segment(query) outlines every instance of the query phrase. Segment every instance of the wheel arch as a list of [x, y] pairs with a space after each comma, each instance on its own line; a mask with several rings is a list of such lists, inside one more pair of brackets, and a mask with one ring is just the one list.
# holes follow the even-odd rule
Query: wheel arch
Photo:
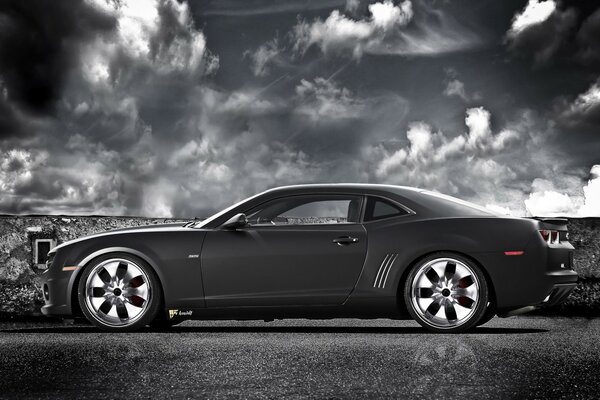
[[418, 262], [431, 255], [438, 253], [452, 253], [468, 259], [479, 267], [484, 275], [488, 285], [489, 294], [488, 294], [490, 303], [494, 308], [497, 303], [496, 294], [493, 282], [489, 273], [481, 261], [469, 254], [460, 251], [452, 250], [442, 249], [440, 250], [435, 250], [424, 253], [412, 260], [403, 271], [397, 284], [396, 300], [398, 308], [402, 314], [408, 314], [408, 310], [404, 301], [403, 290], [406, 280], [411, 271]]
[[147, 263], [156, 275], [158, 279], [159, 288], [161, 292], [162, 303], [165, 301], [164, 296], [163, 279], [162, 274], [155, 261], [145, 254], [135, 249], [126, 247], [108, 247], [96, 251], [88, 255], [79, 262], [75, 271], [70, 281], [68, 290], [72, 316], [82, 317], [83, 314], [79, 305], [78, 294], [78, 288], [80, 280], [84, 270], [90, 263], [99, 258], [111, 254], [126, 254], [138, 257]]

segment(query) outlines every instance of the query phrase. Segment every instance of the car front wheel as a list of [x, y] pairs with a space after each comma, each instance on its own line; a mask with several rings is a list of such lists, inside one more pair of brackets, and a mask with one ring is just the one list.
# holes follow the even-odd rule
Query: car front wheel
[[436, 253], [425, 258], [417, 263], [410, 272], [404, 287], [404, 299], [411, 316], [421, 325], [430, 331], [452, 333], [465, 331], [476, 326], [486, 312], [488, 301], [488, 286], [485, 276], [477, 265], [469, 259], [453, 253]]
[[111, 331], [134, 331], [148, 324], [155, 319], [161, 302], [161, 292], [157, 278], [154, 272], [146, 262], [139, 258], [128, 254], [113, 254], [98, 258], [86, 267], [79, 282], [78, 291], [79, 304], [86, 318], [94, 325], [104, 330]]

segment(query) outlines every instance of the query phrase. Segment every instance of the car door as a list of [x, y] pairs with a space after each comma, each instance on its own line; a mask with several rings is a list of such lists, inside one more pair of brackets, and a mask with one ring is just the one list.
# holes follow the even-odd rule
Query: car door
[[354, 287], [362, 270], [367, 248], [366, 231], [359, 220], [363, 200], [362, 196], [348, 195], [306, 195], [302, 196], [289, 196], [271, 201], [247, 212], [249, 223], [246, 227], [235, 230], [216, 230], [208, 232], [203, 247], [201, 258], [202, 273], [207, 307], [313, 305], [333, 305], [343, 303]]

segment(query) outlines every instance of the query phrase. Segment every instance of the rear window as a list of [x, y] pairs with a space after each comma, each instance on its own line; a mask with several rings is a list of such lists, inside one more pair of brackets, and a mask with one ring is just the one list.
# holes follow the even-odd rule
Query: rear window
[[402, 208], [385, 199], [372, 197], [368, 197], [366, 207], [364, 221], [370, 221], [377, 220], [399, 216], [404, 215], [409, 213]]

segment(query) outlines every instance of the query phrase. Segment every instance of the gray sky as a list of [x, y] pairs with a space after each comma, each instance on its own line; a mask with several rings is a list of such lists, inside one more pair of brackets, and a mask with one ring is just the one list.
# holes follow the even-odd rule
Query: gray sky
[[435, 190], [517, 215], [600, 216], [600, 6], [594, 1], [425, 1], [296, 0], [204, 1], [15, 1], [0, 2], [0, 213], [94, 214], [202, 217], [254, 193], [279, 185], [319, 182], [364, 182], [409, 185]]

